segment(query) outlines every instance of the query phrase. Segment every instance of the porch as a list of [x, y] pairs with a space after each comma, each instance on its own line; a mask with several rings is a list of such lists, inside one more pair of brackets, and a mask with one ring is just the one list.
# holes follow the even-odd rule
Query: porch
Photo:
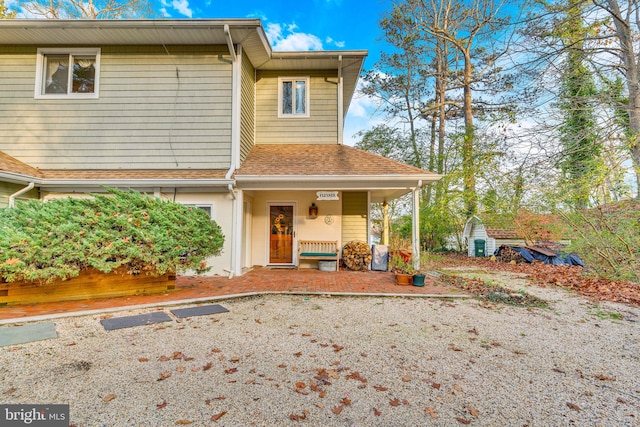
[[0, 307], [0, 323], [8, 323], [14, 320], [27, 320], [26, 318], [36, 316], [64, 316], [92, 312], [106, 312], [143, 306], [155, 306], [189, 304], [227, 298], [274, 293], [305, 295], [403, 296], [410, 297], [456, 297], [467, 296], [459, 289], [448, 287], [428, 276], [424, 287], [404, 286], [397, 285], [393, 273], [376, 271], [358, 272], [351, 271], [325, 272], [313, 269], [291, 269], [256, 267], [243, 275], [230, 278], [218, 276], [178, 276], [175, 289], [163, 294], [153, 295], [142, 295], [94, 300], [72, 301], [16, 306], [8, 306]]

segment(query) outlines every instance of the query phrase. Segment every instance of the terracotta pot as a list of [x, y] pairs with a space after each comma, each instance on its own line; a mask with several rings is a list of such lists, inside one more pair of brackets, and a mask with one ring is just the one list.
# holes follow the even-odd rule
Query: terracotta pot
[[409, 274], [400, 273], [396, 273], [396, 280], [398, 285], [403, 286], [407, 286], [411, 285], [412, 280], [413, 276]]

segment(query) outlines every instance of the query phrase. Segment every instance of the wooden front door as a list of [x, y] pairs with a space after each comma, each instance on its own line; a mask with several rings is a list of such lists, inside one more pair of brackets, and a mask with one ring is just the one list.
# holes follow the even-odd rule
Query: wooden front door
[[270, 220], [269, 225], [270, 230], [269, 234], [270, 238], [269, 247], [269, 264], [293, 264], [293, 240], [295, 235], [294, 226], [294, 206], [290, 204], [275, 204], [269, 206], [269, 216]]

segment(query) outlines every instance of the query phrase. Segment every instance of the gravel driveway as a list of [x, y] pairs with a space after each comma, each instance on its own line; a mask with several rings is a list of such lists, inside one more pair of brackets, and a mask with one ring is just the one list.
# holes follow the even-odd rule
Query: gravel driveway
[[[422, 426], [426, 425], [545, 426], [635, 426], [640, 424], [640, 308], [617, 304], [598, 304], [557, 288], [534, 288], [518, 275], [506, 273], [492, 279], [540, 297], [549, 303], [549, 309], [486, 304], [474, 299], [446, 300], [415, 298], [264, 296], [218, 302], [230, 312], [105, 332], [98, 315], [54, 320], [59, 338], [0, 348], [0, 393], [2, 403], [69, 403], [73, 426], [169, 426], [178, 425], [275, 426], [302, 425], [325, 426]], [[154, 310], [142, 310], [111, 314], [121, 317]]]

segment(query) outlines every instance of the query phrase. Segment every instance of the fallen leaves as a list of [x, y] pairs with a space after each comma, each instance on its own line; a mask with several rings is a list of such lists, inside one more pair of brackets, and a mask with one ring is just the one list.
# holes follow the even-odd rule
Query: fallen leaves
[[102, 399], [104, 403], [108, 403], [115, 399], [116, 397], [116, 395], [114, 394], [109, 394], [105, 396], [104, 395], [103, 399]]
[[424, 412], [434, 419], [439, 417], [438, 416], [437, 412], [434, 408], [430, 407], [428, 407], [424, 409]]
[[571, 409], [580, 412], [581, 410], [581, 408], [577, 405], [570, 402], [566, 402], [567, 406]]
[[368, 381], [360, 375], [360, 373], [356, 371], [353, 372], [346, 376], [347, 379], [351, 379], [355, 380], [360, 381], [363, 383], [367, 383]]
[[215, 422], [217, 421], [225, 415], [227, 414], [227, 411], [223, 411], [219, 413], [214, 415], [211, 417], [211, 421]]
[[167, 371], [163, 371], [160, 375], [157, 381], [162, 381], [172, 376], [171, 372]]
[[166, 400], [163, 400], [163, 402], [159, 404], [156, 404], [157, 409], [161, 409], [165, 408], [168, 404]]

